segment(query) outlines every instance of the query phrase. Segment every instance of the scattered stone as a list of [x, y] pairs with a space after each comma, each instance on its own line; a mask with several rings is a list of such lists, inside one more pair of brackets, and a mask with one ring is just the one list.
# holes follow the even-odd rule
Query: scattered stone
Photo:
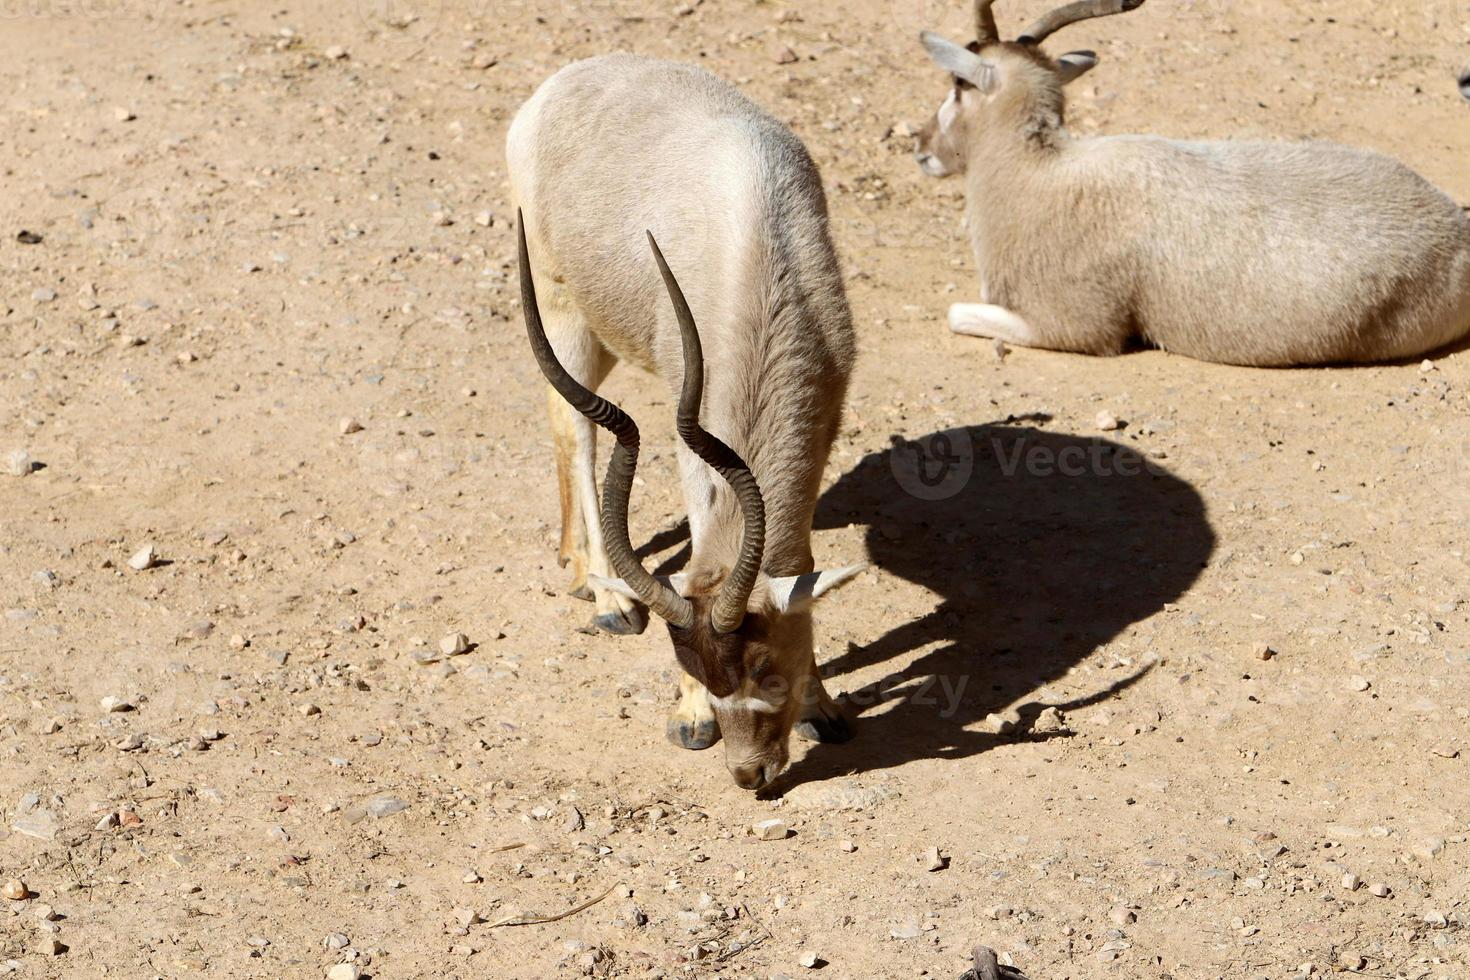
[[16, 450], [6, 454], [4, 461], [4, 472], [8, 475], [15, 477], [23, 477], [29, 475], [35, 468], [34, 461], [28, 452], [23, 450]]
[[816, 952], [806, 952], [801, 955], [798, 960], [798, 964], [804, 968], [809, 969], [816, 969], [822, 965], [825, 961]]
[[1095, 418], [1095, 424], [1098, 430], [1106, 432], [1117, 431], [1123, 427], [1123, 423], [1113, 414], [1106, 410], [1098, 412]]
[[927, 849], [922, 858], [926, 871], [931, 872], [935, 872], [943, 870], [947, 868], [949, 863], [948, 858], [942, 856], [937, 845]]
[[150, 542], [133, 554], [128, 561], [128, 566], [137, 571], [147, 570], [155, 566], [157, 562], [157, 553], [154, 545]]
[[909, 940], [918, 938], [922, 933], [920, 927], [914, 923], [905, 923], [890, 930], [890, 937], [894, 939], [903, 940]]
[[120, 122], [130, 122], [136, 120], [137, 117], [134, 111], [125, 107], [115, 107], [113, 110], [113, 115], [116, 120]]
[[339, 430], [342, 435], [348, 435], [360, 432], [364, 430], [364, 426], [359, 422], [352, 418], [342, 418], [339, 423]]
[[16, 240], [19, 244], [28, 245], [35, 245], [43, 243], [44, 237], [40, 234], [27, 230], [20, 230], [16, 236]]
[[327, 974], [327, 980], [360, 980], [362, 975], [359, 969], [355, 964], [347, 963], [343, 963], [335, 966], [330, 969]]
[[785, 839], [792, 833], [788, 824], [783, 819], [773, 818], [756, 822], [752, 827], [753, 834], [763, 841], [772, 841]]
[[36, 809], [14, 820], [11, 828], [18, 833], [45, 841], [54, 840], [60, 831], [60, 822], [50, 810]]
[[791, 47], [787, 46], [778, 46], [773, 53], [773, 59], [777, 65], [786, 65], [793, 64], [799, 61], [799, 57]]
[[1442, 838], [1427, 838], [1412, 850], [1414, 856], [1425, 862], [1431, 861], [1442, 853], [1446, 845], [1446, 841]]
[[1447, 759], [1454, 759], [1458, 758], [1460, 754], [1459, 750], [1452, 746], [1448, 745], [1438, 746], [1431, 750], [1434, 755]]
[[46, 287], [34, 289], [31, 295], [32, 300], [39, 303], [47, 303], [54, 302], [57, 298], [56, 290]]
[[97, 831], [103, 831], [115, 828], [119, 825], [119, 819], [116, 812], [109, 812], [102, 817], [93, 828]]
[[40, 570], [33, 573], [32, 578], [33, 583], [42, 588], [50, 590], [56, 588], [60, 583], [60, 579], [54, 571], [48, 570]]
[[298, 712], [305, 717], [311, 717], [322, 714], [320, 707], [312, 703], [304, 703], [297, 708]]
[[1387, 898], [1391, 893], [1391, 889], [1386, 883], [1380, 882], [1373, 882], [1368, 887], [1369, 893], [1375, 897], [1380, 898]]
[[453, 913], [455, 919], [462, 927], [467, 929], [476, 924], [484, 921], [476, 910], [468, 908], [456, 908]]
[[803, 810], [813, 810], [825, 812], [868, 810], [887, 800], [901, 795], [895, 787], [888, 783], [882, 783], [875, 786], [865, 786], [854, 780], [849, 779], [840, 781], [810, 782], [798, 785], [785, 794], [788, 805], [794, 805]]
[[375, 819], [383, 819], [406, 810], [410, 805], [406, 802], [390, 795], [381, 795], [349, 807], [343, 811], [343, 815], [349, 824], [355, 824], [368, 817]]
[[119, 713], [130, 712], [136, 710], [136, 706], [132, 701], [115, 696], [106, 696], [100, 700], [100, 706], [105, 713]]
[[439, 643], [439, 649], [446, 656], [457, 656], [465, 654], [470, 648], [469, 638], [464, 633], [453, 633], [444, 636]]
[[1060, 711], [1055, 707], [1049, 707], [1042, 710], [1033, 725], [1032, 731], [1039, 733], [1051, 733], [1061, 731], [1065, 726], [1065, 721]]
[[1372, 686], [1371, 682], [1366, 678], [1360, 675], [1355, 675], [1349, 679], [1349, 687], [1352, 691], [1361, 693], [1370, 690]]
[[26, 884], [20, 879], [9, 879], [0, 886], [0, 897], [10, 901], [24, 901], [29, 895], [29, 890]]
[[51, 905], [43, 903], [35, 903], [30, 906], [30, 911], [33, 916], [45, 922], [53, 922], [57, 920], [59, 916]]
[[483, 210], [476, 213], [474, 220], [476, 224], [482, 227], [492, 227], [494, 220], [494, 216], [492, 212], [487, 210]]
[[331, 60], [346, 60], [351, 56], [345, 47], [338, 45], [334, 45], [327, 48], [324, 53], [327, 58]]
[[838, 847], [845, 853], [852, 853], [857, 850], [857, 846], [852, 840], [843, 840]]
[[574, 833], [585, 829], [585, 817], [577, 807], [571, 806], [561, 828], [568, 833]]
[[114, 746], [118, 749], [125, 752], [137, 751], [143, 748], [144, 744], [144, 736], [139, 733], [132, 733], [115, 742]]
[[36, 944], [36, 950], [40, 955], [47, 956], [53, 956], [62, 954], [66, 949], [65, 945], [56, 937], [52, 935], [47, 935], [40, 938]]
[[342, 949], [346, 947], [350, 944], [350, 940], [347, 935], [340, 933], [332, 933], [324, 937], [323, 944], [326, 949], [334, 951]]
[[1259, 642], [1254, 645], [1252, 649], [1252, 654], [1257, 660], [1266, 661], [1272, 660], [1277, 655], [1277, 651], [1269, 645], [1263, 642]]
[[1137, 921], [1137, 916], [1135, 912], [1126, 906], [1119, 905], [1111, 909], [1109, 913], [1109, 918], [1112, 923], [1118, 926], [1125, 926], [1133, 923]]

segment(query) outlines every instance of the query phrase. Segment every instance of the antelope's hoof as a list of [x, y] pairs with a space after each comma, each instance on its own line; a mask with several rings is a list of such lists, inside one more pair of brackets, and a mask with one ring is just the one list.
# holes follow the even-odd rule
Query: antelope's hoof
[[720, 733], [717, 721], [712, 719], [694, 722], [676, 718], [670, 718], [666, 727], [666, 734], [669, 741], [675, 745], [685, 749], [697, 751], [710, 748], [720, 740]]
[[796, 734], [809, 741], [832, 744], [844, 743], [852, 739], [854, 734], [851, 726], [845, 717], [839, 714], [831, 717], [819, 714], [808, 718], [800, 719], [794, 727]]
[[594, 625], [601, 631], [615, 635], [637, 635], [643, 633], [647, 625], [647, 617], [641, 607], [634, 607], [627, 610], [616, 610], [595, 616]]

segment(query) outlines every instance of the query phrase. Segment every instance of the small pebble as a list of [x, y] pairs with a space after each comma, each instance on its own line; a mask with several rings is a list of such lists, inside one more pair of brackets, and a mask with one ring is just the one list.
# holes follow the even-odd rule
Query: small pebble
[[752, 827], [753, 834], [763, 841], [772, 841], [786, 839], [791, 833], [789, 825], [783, 820], [778, 817], [756, 822]]
[[1385, 898], [1389, 896], [1391, 892], [1390, 888], [1386, 883], [1380, 882], [1373, 882], [1368, 887], [1369, 893], [1375, 897], [1381, 898]]
[[1354, 675], [1349, 681], [1349, 687], [1352, 691], [1361, 693], [1370, 690], [1372, 686], [1371, 682], [1366, 678], [1360, 675]]
[[347, 963], [343, 963], [335, 966], [330, 969], [327, 974], [327, 980], [359, 980], [362, 975], [356, 964]]
[[345, 47], [338, 45], [328, 46], [324, 53], [329, 60], [344, 60], [350, 57], [349, 53]]
[[357, 433], [364, 430], [363, 424], [352, 418], [342, 418], [339, 423], [339, 430], [342, 435], [347, 435]]
[[28, 475], [33, 471], [35, 464], [29, 453], [23, 450], [16, 450], [6, 454], [4, 461], [4, 472], [8, 475], [16, 477], [23, 477]]
[[1341, 880], [1341, 884], [1344, 889], [1350, 891], [1354, 891], [1359, 888], [1361, 884], [1361, 880], [1358, 875], [1351, 873], [1345, 873]]
[[924, 854], [922, 859], [926, 871], [933, 872], [944, 870], [948, 865], [948, 859], [941, 855], [938, 846], [928, 848]]
[[1097, 430], [1106, 432], [1119, 430], [1122, 426], [1122, 422], [1114, 415], [1108, 411], [1104, 410], [1097, 413], [1095, 420]]
[[1262, 661], [1268, 661], [1272, 659], [1277, 655], [1277, 651], [1268, 644], [1264, 643], [1256, 643], [1252, 649], [1252, 653], [1255, 658]]
[[133, 554], [128, 560], [128, 566], [137, 571], [143, 571], [154, 567], [157, 562], [157, 553], [154, 545], [149, 543]]
[[23, 901], [29, 896], [29, 890], [25, 883], [19, 879], [10, 879], [0, 886], [0, 897], [10, 901]]
[[443, 636], [439, 643], [439, 649], [445, 656], [458, 656], [467, 652], [471, 646], [468, 637], [462, 633], [454, 633]]
[[798, 964], [804, 968], [809, 969], [817, 969], [824, 961], [816, 952], [806, 952], [799, 957]]
[[132, 701], [122, 698], [114, 696], [108, 696], [101, 699], [100, 704], [103, 711], [107, 713], [120, 713], [129, 712], [135, 710], [135, 705]]

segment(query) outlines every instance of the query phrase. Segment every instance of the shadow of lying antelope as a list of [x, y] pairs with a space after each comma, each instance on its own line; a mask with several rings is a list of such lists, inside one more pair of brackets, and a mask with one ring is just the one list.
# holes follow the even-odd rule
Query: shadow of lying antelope
[[[845, 694], [845, 710], [861, 717], [852, 744], [816, 746], [777, 783], [781, 789], [815, 779], [889, 769], [920, 758], [969, 758], [1007, 739], [977, 726], [990, 714], [1011, 706], [1185, 593], [1205, 566], [1216, 544], [1203, 501], [1192, 486], [1123, 444], [1009, 424], [977, 426], [938, 433], [867, 456], [820, 499], [816, 529], [865, 524], [870, 559], [887, 572], [941, 595], [937, 608], [825, 663], [823, 675], [837, 677], [884, 664], [893, 665], [886, 679]], [[1142, 677], [1142, 669], [1078, 700], [1054, 706], [1064, 711], [1112, 698]], [[1021, 731], [1047, 706], [1030, 701], [1021, 708]]]

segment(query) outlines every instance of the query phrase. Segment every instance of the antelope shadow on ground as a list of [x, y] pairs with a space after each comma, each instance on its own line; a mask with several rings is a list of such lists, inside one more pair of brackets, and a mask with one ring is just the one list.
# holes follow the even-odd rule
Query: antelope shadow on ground
[[[893, 664], [885, 680], [851, 691], [841, 698], [855, 722], [855, 738], [845, 745], [816, 745], [772, 787], [779, 792], [802, 782], [891, 768], [919, 758], [967, 758], [1013, 738], [981, 730], [986, 716], [1023, 701], [1021, 731], [1048, 705], [1027, 698], [1134, 625], [1183, 595], [1205, 567], [1215, 543], [1203, 500], [1192, 486], [1125, 444], [1011, 424], [976, 426], [942, 432], [867, 456], [820, 499], [815, 528], [866, 525], [869, 557], [883, 572], [917, 584], [941, 597], [937, 608], [919, 619], [893, 624], [881, 637], [824, 663], [830, 691], [844, 687], [841, 678], [861, 668]], [[1070, 702], [1056, 703], [1062, 711], [1109, 699], [1140, 679], [1144, 668], [1120, 669], [1117, 680]], [[842, 603], [859, 600], [860, 586], [817, 615], [841, 617]]]

